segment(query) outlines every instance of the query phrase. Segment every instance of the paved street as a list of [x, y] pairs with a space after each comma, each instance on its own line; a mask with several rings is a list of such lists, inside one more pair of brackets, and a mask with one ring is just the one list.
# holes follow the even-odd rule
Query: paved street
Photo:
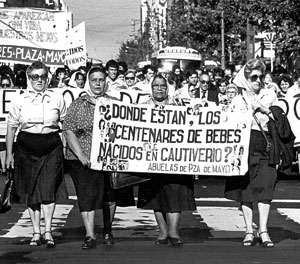
[[298, 178], [280, 180], [277, 185], [275, 193], [275, 198], [270, 216], [270, 234], [275, 244], [275, 249], [265, 249], [258, 246], [250, 248], [245, 248], [240, 245], [244, 234], [244, 227], [242, 215], [238, 208], [238, 204], [223, 198], [224, 179], [217, 177], [210, 177], [200, 178], [195, 183], [197, 206], [197, 211], [183, 214], [180, 229], [180, 233], [184, 244], [182, 248], [174, 248], [170, 245], [154, 246], [154, 241], [157, 234], [157, 229], [152, 211], [135, 209], [135, 207], [123, 208], [118, 208], [114, 225], [114, 234], [117, 243], [113, 246], [102, 245], [101, 237], [102, 231], [102, 215], [99, 211], [96, 218], [98, 238], [98, 249], [87, 251], [80, 250], [84, 233], [73, 187], [69, 177], [67, 177], [67, 181], [70, 197], [66, 203], [58, 206], [54, 219], [55, 237], [57, 244], [56, 248], [52, 250], [47, 250], [44, 245], [34, 249], [27, 246], [32, 232], [29, 217], [24, 204], [15, 204], [12, 210], [8, 213], [0, 216], [0, 263], [98, 263], [277, 263], [300, 263], [300, 182]]

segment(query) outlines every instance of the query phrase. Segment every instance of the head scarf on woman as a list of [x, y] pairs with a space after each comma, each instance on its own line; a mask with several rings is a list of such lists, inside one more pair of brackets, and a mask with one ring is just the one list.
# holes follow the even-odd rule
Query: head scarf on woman
[[81, 74], [83, 73], [79, 71], [75, 71], [71, 76], [70, 80], [68, 84], [68, 85], [72, 87], [79, 88], [81, 89], [81, 87], [78, 87], [76, 80], [76, 76], [79, 74], [83, 76], [85, 75]]
[[[92, 90], [90, 86], [90, 75], [95, 72], [100, 72], [104, 74], [105, 78], [107, 77], [107, 74], [105, 70], [97, 66], [96, 67], [92, 67], [88, 72], [87, 74], [87, 78], [85, 83], [84, 90], [85, 91], [88, 96], [98, 99], [96, 98], [101, 97], [104, 95], [99, 96], [95, 95]], [[106, 84], [104, 90], [104, 94], [106, 94], [107, 88], [108, 88]]]

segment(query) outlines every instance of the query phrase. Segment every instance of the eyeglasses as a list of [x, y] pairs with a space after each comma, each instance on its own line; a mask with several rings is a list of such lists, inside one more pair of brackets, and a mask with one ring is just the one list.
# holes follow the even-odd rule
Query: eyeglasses
[[197, 91], [199, 89], [193, 88], [195, 89], [191, 89], [188, 91], [192, 93]]
[[200, 83], [203, 84], [208, 84], [210, 82], [208, 81], [201, 80]]
[[34, 81], [38, 81], [40, 79], [43, 81], [47, 80], [48, 76], [47, 74], [40, 75], [36, 74], [32, 75], [29, 77]]
[[9, 84], [1, 84], [1, 87], [4, 88], [10, 88], [11, 85]]
[[135, 80], [135, 77], [125, 77], [125, 80]]
[[152, 88], [156, 90], [160, 88], [165, 90], [166, 88], [167, 90], [167, 86], [165, 85], [153, 85]]
[[262, 75], [254, 75], [250, 76], [250, 81], [253, 82], [257, 81], [259, 79], [261, 82], [263, 80], [264, 76]]
[[90, 81], [93, 83], [100, 82], [101, 83], [105, 81], [105, 79], [91, 79]]
[[228, 91], [225, 93], [230, 94], [237, 94], [237, 92], [235, 91]]

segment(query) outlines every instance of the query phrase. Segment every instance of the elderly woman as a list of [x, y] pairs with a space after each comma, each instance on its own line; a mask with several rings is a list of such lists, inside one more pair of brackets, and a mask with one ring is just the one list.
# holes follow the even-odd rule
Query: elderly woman
[[[27, 69], [28, 87], [24, 93], [17, 95], [15, 99], [11, 104], [8, 119], [6, 142], [7, 147], [6, 168], [10, 167], [15, 168], [15, 181], [17, 194], [21, 197], [21, 201], [27, 202], [29, 214], [33, 225], [33, 237], [30, 242], [30, 246], [37, 246], [41, 245], [41, 209], [43, 210], [45, 225], [45, 232], [44, 237], [48, 248], [53, 248], [55, 245], [51, 232], [53, 214], [55, 209], [55, 205], [58, 198], [67, 198], [63, 177], [63, 147], [59, 133], [60, 129], [60, 124], [66, 112], [65, 104], [62, 95], [47, 89], [49, 81], [47, 67], [41, 62], [35, 62]], [[13, 146], [14, 138], [18, 128], [17, 147], [13, 156]]]
[[[158, 245], [170, 243], [175, 246], [180, 246], [182, 242], [179, 235], [179, 225], [181, 213], [183, 211], [192, 211], [196, 209], [194, 197], [193, 180], [193, 176], [187, 175], [156, 174], [151, 176], [151, 180], [140, 185], [138, 207], [142, 207], [154, 210], [155, 217], [159, 228], [159, 234], [155, 242]], [[167, 81], [161, 74], [154, 77], [151, 85], [152, 89], [152, 98], [146, 103], [154, 106], [173, 105], [176, 103], [168, 96], [168, 90]]]
[[128, 70], [130, 71], [128, 71], [124, 74], [124, 78], [125, 84], [128, 89], [139, 89], [135, 87], [135, 85], [137, 81], [137, 79], [134, 71]]
[[72, 87], [77, 88], [83, 89], [85, 85], [85, 80], [86, 82], [84, 74], [79, 71], [77, 71], [72, 74], [68, 85]]
[[233, 98], [235, 98], [238, 94], [238, 87], [233, 83], [229, 83], [226, 88], [226, 93], [228, 105], [229, 104], [232, 102]]
[[[115, 192], [110, 188], [109, 175], [108, 173], [97, 171], [90, 169], [90, 155], [92, 142], [92, 138], [94, 115], [96, 101], [105, 98], [114, 99], [106, 94], [106, 87], [105, 83], [107, 75], [105, 70], [98, 67], [94, 67], [87, 73], [87, 81], [85, 87], [86, 94], [73, 101], [68, 110], [63, 126], [64, 134], [67, 140], [68, 146], [66, 154], [66, 163], [70, 174], [74, 183], [78, 199], [79, 208], [86, 232], [86, 235], [81, 249], [91, 249], [96, 247], [95, 220], [95, 210], [99, 209], [103, 209], [104, 230], [104, 244], [113, 244], [114, 240], [111, 231], [112, 222], [116, 208], [116, 197], [119, 193]], [[133, 194], [132, 195], [132, 203], [129, 205], [134, 205]]]
[[86, 233], [82, 249], [96, 248], [96, 239], [94, 223], [95, 217], [95, 210], [102, 208], [103, 197], [104, 193], [104, 177], [101, 172], [90, 169], [90, 156], [92, 140], [93, 123], [95, 106], [97, 98], [104, 97], [109, 98], [105, 93], [105, 80], [107, 75], [105, 71], [97, 67], [94, 67], [88, 73], [88, 80], [86, 85], [87, 89], [86, 90], [87, 94], [76, 99], [69, 107], [63, 126], [63, 132], [68, 144], [66, 154], [66, 163], [70, 174], [74, 183], [78, 199], [80, 213], [85, 227]]
[[[271, 201], [273, 198], [273, 193], [277, 177], [277, 174], [275, 165], [269, 165], [269, 154], [267, 150], [267, 144], [264, 133], [270, 142], [272, 141], [268, 131], [267, 124], [269, 118], [273, 118], [271, 110], [269, 109], [276, 100], [276, 94], [270, 89], [263, 89], [263, 77], [266, 67], [261, 59], [252, 59], [244, 66], [235, 78], [234, 82], [238, 87], [242, 88], [242, 94], [232, 99], [233, 106], [240, 105], [252, 109], [256, 119], [252, 121], [249, 149], [248, 171], [245, 176], [229, 177], [226, 182], [225, 191], [225, 197], [240, 202], [246, 227], [246, 234], [242, 244], [245, 246], [253, 246], [255, 243], [255, 235], [253, 229], [253, 204], [258, 203], [259, 226], [258, 233], [258, 238], [262, 246], [269, 248], [274, 246], [269, 236], [267, 225]], [[262, 133], [261, 128], [263, 129], [264, 134]]]

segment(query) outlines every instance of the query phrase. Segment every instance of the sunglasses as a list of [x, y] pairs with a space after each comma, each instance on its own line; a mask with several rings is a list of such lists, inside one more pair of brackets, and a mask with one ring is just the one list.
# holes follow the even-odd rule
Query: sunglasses
[[125, 80], [135, 80], [135, 77], [125, 77]]
[[29, 77], [34, 81], [38, 81], [40, 79], [43, 81], [47, 80], [48, 76], [47, 74], [40, 75], [36, 74], [32, 75]]
[[10, 88], [11, 85], [9, 84], [1, 84], [1, 87], [4, 88]]
[[258, 80], [258, 78], [261, 82], [263, 80], [264, 76], [262, 75], [254, 75], [250, 76], [251, 83], [252, 82], [254, 82]]
[[206, 81], [203, 80], [199, 82], [203, 84], [208, 84], [209, 82], [210, 81]]

